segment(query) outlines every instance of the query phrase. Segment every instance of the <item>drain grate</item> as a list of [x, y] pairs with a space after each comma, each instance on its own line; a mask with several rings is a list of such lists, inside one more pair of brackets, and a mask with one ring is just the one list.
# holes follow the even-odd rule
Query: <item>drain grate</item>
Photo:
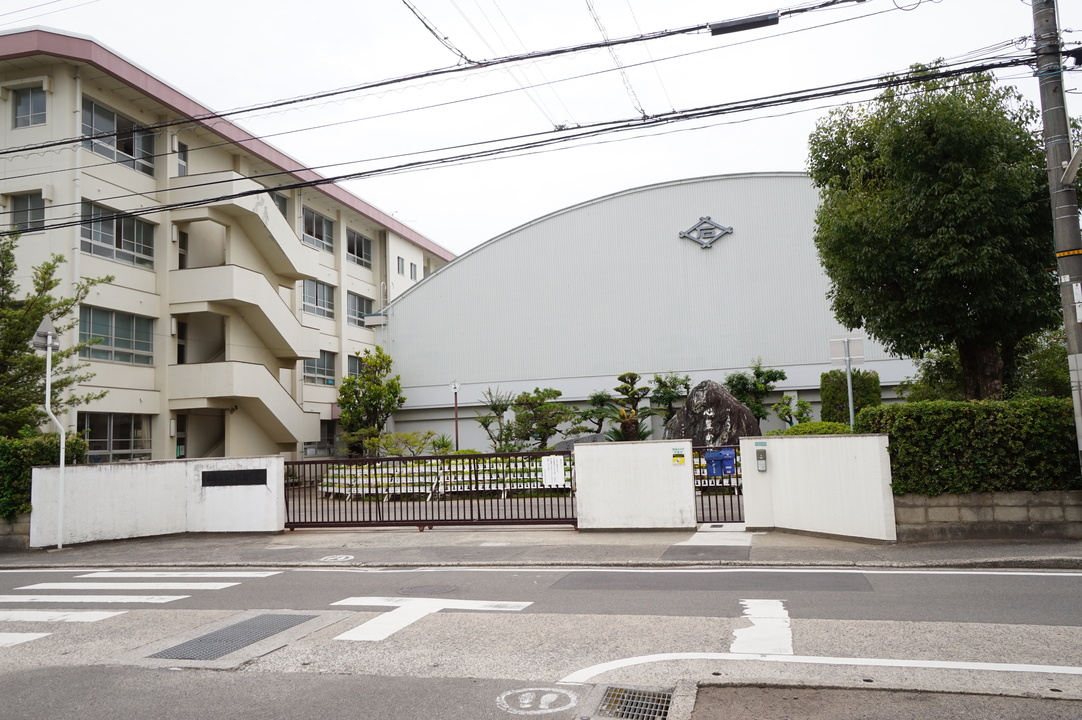
[[184, 660], [215, 660], [314, 618], [317, 615], [275, 614], [263, 614], [210, 633], [149, 656], [150, 658]]
[[596, 714], [600, 716], [630, 720], [667, 720], [673, 692], [639, 690], [614, 687], [608, 687], [605, 692]]

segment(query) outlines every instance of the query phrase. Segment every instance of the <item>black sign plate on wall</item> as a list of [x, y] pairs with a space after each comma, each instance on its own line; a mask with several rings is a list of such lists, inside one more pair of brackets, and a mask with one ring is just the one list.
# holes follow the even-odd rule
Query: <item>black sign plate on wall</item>
[[267, 485], [267, 468], [258, 469], [250, 469], [207, 471], [202, 471], [202, 487], [240, 486], [245, 485]]

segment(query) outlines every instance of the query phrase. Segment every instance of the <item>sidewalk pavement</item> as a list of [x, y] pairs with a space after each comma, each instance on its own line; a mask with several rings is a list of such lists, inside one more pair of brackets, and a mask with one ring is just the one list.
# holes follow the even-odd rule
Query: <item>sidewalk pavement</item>
[[876, 544], [780, 532], [746, 533], [742, 525], [701, 525], [699, 531], [616, 531], [582, 532], [569, 527], [438, 527], [420, 532], [415, 528], [326, 529], [246, 534], [187, 534], [109, 541], [19, 552], [0, 552], [0, 569], [64, 567], [243, 566], [297, 567], [312, 566], [398, 567], [479, 566], [558, 566], [664, 567], [759, 566], [1082, 569], [1082, 541], [1056, 540], [1002, 540], [899, 544]]

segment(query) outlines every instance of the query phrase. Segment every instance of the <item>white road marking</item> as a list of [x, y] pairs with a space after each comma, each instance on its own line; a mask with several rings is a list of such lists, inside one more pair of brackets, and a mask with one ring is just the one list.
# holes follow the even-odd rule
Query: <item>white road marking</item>
[[793, 655], [791, 623], [789, 616], [782, 600], [767, 600], [751, 599], [739, 601], [744, 607], [744, 614], [752, 623], [751, 627], [733, 630], [734, 639], [730, 647], [730, 653], [740, 654]]
[[268, 577], [283, 573], [279, 571], [241, 571], [237, 572], [199, 571], [180, 571], [176, 572], [158, 571], [113, 571], [95, 572], [76, 576], [80, 578], [261, 578]]
[[165, 603], [190, 597], [189, 595], [152, 596], [140, 595], [0, 595], [0, 603], [160, 603]]
[[123, 614], [128, 611], [60, 611], [16, 610], [8, 611], [0, 610], [0, 621], [17, 622], [95, 622], [115, 616]]
[[9, 647], [34, 640], [43, 637], [50, 635], [52, 633], [0, 633], [0, 648]]
[[435, 567], [419, 566], [403, 568], [292, 568], [294, 572], [328, 572], [370, 574], [455, 573], [557, 573], [565, 574], [580, 572], [598, 573], [691, 574], [721, 574], [744, 573], [779, 574], [832, 574], [887, 575], [970, 576], [1043, 577], [1082, 578], [1082, 572], [1046, 571], [951, 570], [903, 569], [808, 568], [772, 568], [735, 566], [722, 568], [715, 568], [587, 567], [578, 566], [556, 567], [514, 566], [495, 567], [439, 566]]
[[190, 583], [176, 582], [141, 583], [137, 582], [118, 582], [116, 583], [41, 583], [15, 588], [17, 590], [219, 590], [237, 585], [240, 583], [228, 583], [194, 582]]
[[814, 656], [739, 654], [732, 653], [667, 653], [628, 658], [595, 665], [575, 672], [557, 682], [564, 683], [584, 683], [603, 673], [627, 667], [658, 662], [689, 660], [735, 661], [745, 660], [784, 663], [855, 666], [894, 667], [947, 670], [1042, 673], [1064, 675], [1082, 675], [1082, 667], [1020, 664], [867, 658], [853, 658]]
[[529, 602], [478, 601], [435, 598], [391, 597], [352, 597], [331, 604], [338, 606], [390, 606], [394, 609], [368, 621], [361, 625], [336, 637], [335, 639], [353, 641], [380, 641], [427, 615], [446, 609], [485, 611], [520, 611], [533, 603]]

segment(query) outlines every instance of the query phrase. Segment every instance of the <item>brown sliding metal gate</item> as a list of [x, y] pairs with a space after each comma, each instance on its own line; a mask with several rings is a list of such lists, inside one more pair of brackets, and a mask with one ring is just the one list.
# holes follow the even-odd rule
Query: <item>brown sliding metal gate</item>
[[470, 454], [449, 456], [370, 458], [286, 462], [286, 527], [415, 526], [421, 529], [438, 525], [576, 524], [573, 455], [569, 452]]
[[[400, 526], [433, 527], [439, 525], [543, 525], [550, 524], [577, 525], [573, 452], [537, 452], [414, 457], [367, 458], [297, 461], [286, 462], [286, 528], [317, 527]], [[707, 460], [708, 452], [720, 449], [697, 447], [692, 451], [697, 523], [744, 522], [739, 453], [735, 448], [735, 463], [721, 464]]]

